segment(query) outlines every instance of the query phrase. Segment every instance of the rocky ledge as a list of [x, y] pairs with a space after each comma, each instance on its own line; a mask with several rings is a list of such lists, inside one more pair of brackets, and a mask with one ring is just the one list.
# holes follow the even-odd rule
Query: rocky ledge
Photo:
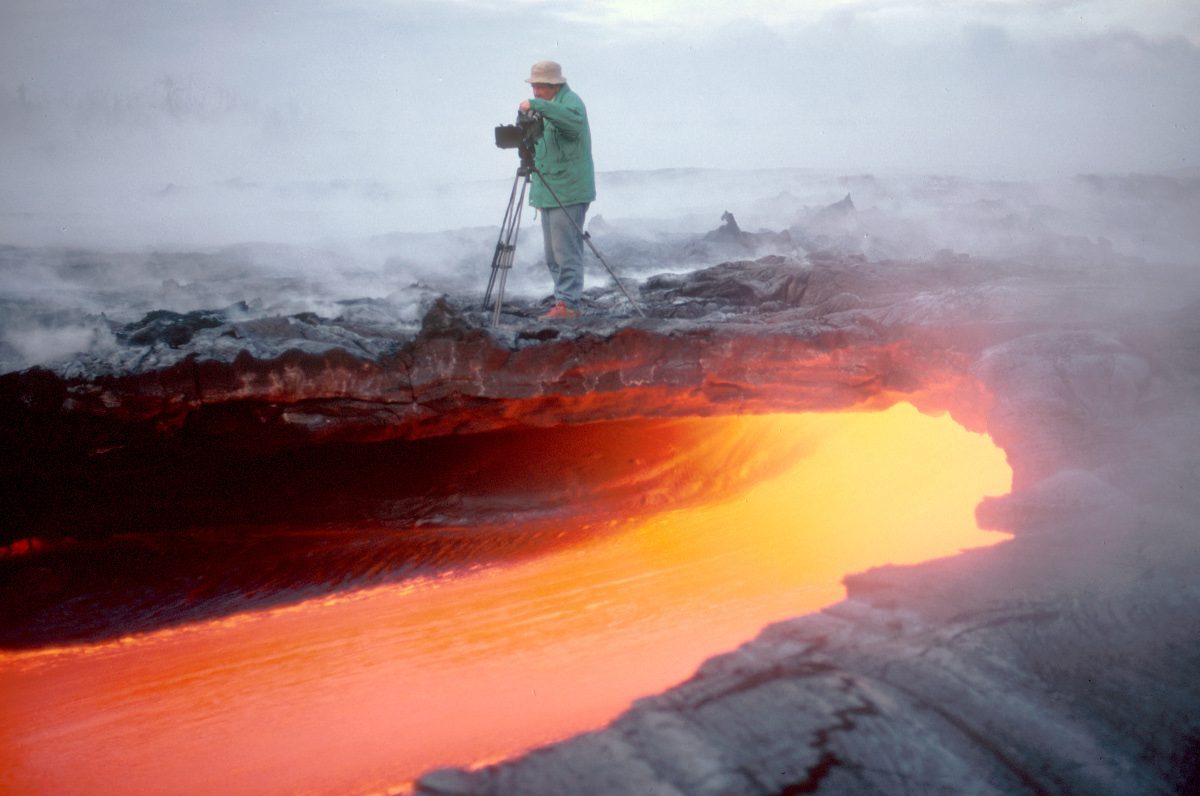
[[[822, 612], [773, 625], [745, 647], [708, 661], [691, 679], [664, 694], [640, 700], [607, 728], [477, 770], [439, 770], [418, 782], [418, 794], [504, 794], [1099, 793], [1182, 793], [1200, 790], [1200, 586], [1193, 575], [1200, 560], [1200, 404], [1200, 326], [1194, 279], [1141, 267], [1037, 274], [1011, 265], [955, 263], [845, 267], [836, 274], [845, 289], [826, 292], [815, 316], [862, 339], [901, 341], [912, 354], [904, 369], [954, 361], [974, 389], [960, 385], [948, 405], [970, 423], [975, 406], [983, 428], [1007, 451], [1016, 476], [1013, 493], [980, 506], [982, 523], [1015, 534], [1007, 544], [913, 567], [877, 569], [848, 578], [848, 599]], [[733, 294], [749, 269], [729, 265], [678, 285], [681, 295], [711, 279]], [[1177, 300], [1162, 302], [1168, 283]]]
[[[918, 566], [875, 570], [848, 578], [848, 599], [820, 613], [769, 626], [753, 643], [707, 662], [690, 680], [664, 694], [641, 700], [609, 727], [484, 769], [431, 771], [415, 787], [423, 794], [776, 794], [868, 792], [1029, 793], [1181, 793], [1200, 789], [1200, 530], [1200, 281], [1190, 270], [1119, 261], [1080, 265], [975, 260], [949, 253], [923, 262], [773, 256], [647, 280], [636, 293], [648, 317], [635, 319], [618, 292], [592, 290], [584, 319], [552, 325], [535, 320], [541, 307], [514, 301], [496, 329], [470, 301], [431, 299], [420, 328], [407, 333], [371, 320], [368, 306], [339, 317], [246, 318], [237, 312], [150, 316], [120, 331], [121, 355], [0, 376], [0, 421], [7, 482], [32, 489], [48, 468], [189, 437], [221, 449], [288, 450], [648, 416], [871, 407], [905, 400], [989, 433], [1008, 454], [1016, 479], [1013, 493], [980, 506], [981, 521], [1016, 535], [1006, 544]], [[37, 514], [28, 509], [5, 520], [10, 564]]]

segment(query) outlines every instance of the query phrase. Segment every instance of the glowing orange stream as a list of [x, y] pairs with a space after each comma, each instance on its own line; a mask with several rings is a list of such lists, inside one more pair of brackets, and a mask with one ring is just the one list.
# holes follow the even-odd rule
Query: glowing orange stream
[[532, 560], [451, 577], [411, 582], [104, 644], [0, 655], [0, 793], [57, 794], [110, 792], [170, 794], [377, 793], [401, 790], [424, 769], [490, 760], [605, 724], [637, 697], [660, 691], [689, 676], [704, 659], [750, 639], [767, 623], [818, 609], [843, 598], [842, 576], [878, 565], [916, 562], [1005, 539], [977, 529], [973, 511], [982, 496], [1007, 493], [1012, 477], [1004, 456], [986, 436], [967, 432], [947, 417], [931, 419], [902, 404], [882, 413], [766, 416], [710, 419], [714, 456], [732, 452], [748, 437], [809, 452], [784, 471], [723, 502], [661, 514], [589, 543]]

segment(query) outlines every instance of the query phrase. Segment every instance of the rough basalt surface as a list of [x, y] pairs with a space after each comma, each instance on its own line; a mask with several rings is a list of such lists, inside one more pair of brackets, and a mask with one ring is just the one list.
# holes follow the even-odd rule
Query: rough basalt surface
[[[485, 769], [431, 771], [416, 786], [424, 794], [1185, 793], [1200, 787], [1200, 532], [1200, 281], [1188, 270], [1112, 260], [1093, 267], [974, 260], [949, 254], [921, 262], [775, 256], [649, 279], [635, 292], [648, 317], [635, 318], [619, 292], [594, 289], [583, 320], [552, 325], [535, 319], [541, 307], [514, 301], [496, 329], [472, 303], [443, 297], [429, 303], [420, 329], [405, 333], [357, 316], [246, 319], [235, 313], [149, 317], [125, 330], [119, 356], [0, 376], [0, 417], [5, 481], [34, 495], [56, 467], [83, 468], [100, 457], [195, 443], [221, 451], [306, 451], [318, 446], [437, 439], [479, 432], [638, 417], [882, 406], [904, 399], [988, 433], [1009, 454], [1015, 491], [979, 507], [983, 523], [1015, 534], [1006, 544], [912, 567], [880, 569], [850, 577], [844, 603], [767, 628], [753, 643], [707, 662], [693, 678], [664, 694], [641, 700], [608, 727]], [[20, 552], [56, 538], [26, 497], [13, 496], [4, 528], [10, 584]], [[35, 591], [54, 586], [29, 575]]]
[[[1187, 793], [1200, 789], [1200, 588], [1194, 574], [1200, 562], [1200, 413], [1197, 372], [1200, 332], [1193, 282], [1168, 280], [1184, 290], [1174, 307], [1149, 318], [1138, 313], [1155, 272], [1060, 273], [1050, 281], [1008, 266], [945, 265], [848, 268], [829, 275], [822, 321], [868, 338], [905, 339], [919, 362], [953, 356], [987, 400], [958, 390], [951, 406], [984, 406], [981, 424], [1008, 453], [1015, 475], [1014, 492], [979, 507], [984, 524], [1014, 532], [1011, 543], [913, 567], [880, 569], [847, 578], [848, 599], [822, 612], [773, 625], [744, 647], [706, 663], [690, 680], [659, 696], [642, 699], [608, 727], [479, 771], [443, 770], [426, 774], [416, 789], [422, 794], [480, 794], [1121, 793]], [[724, 267], [739, 274], [719, 289], [740, 296], [747, 269]], [[753, 280], [758, 289], [778, 294], [782, 275]], [[676, 289], [681, 297], [714, 271]]]
[[546, 425], [649, 413], [673, 414], [845, 406], [894, 388], [905, 392], [964, 374], [956, 351], [925, 351], [894, 322], [884, 326], [849, 288], [870, 289], [870, 268], [847, 269], [845, 264], [811, 267], [777, 256], [760, 261], [729, 263], [692, 274], [653, 278], [641, 292], [651, 317], [635, 318], [611, 295], [586, 319], [561, 326], [536, 322], [537, 307], [511, 306], [500, 328], [487, 329], [483, 312], [444, 297], [432, 302], [418, 331], [408, 334], [332, 318], [296, 317], [222, 322], [219, 312], [164, 322], [157, 312], [127, 332], [131, 354], [99, 361], [76, 360], [54, 372], [38, 369], [0, 377], [6, 433], [18, 435], [30, 420], [76, 423], [94, 437], [72, 439], [99, 447], [123, 444], [124, 438], [140, 432], [163, 436], [223, 409], [245, 413], [244, 424], [209, 431], [214, 435], [292, 438], [297, 442], [415, 438], [533, 423]]

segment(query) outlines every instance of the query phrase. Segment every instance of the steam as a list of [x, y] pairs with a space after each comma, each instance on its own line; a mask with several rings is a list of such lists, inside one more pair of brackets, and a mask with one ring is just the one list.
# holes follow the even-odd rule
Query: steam
[[[1094, 175], [1042, 181], [1001, 181], [918, 175], [846, 175], [789, 169], [737, 172], [694, 169], [600, 174], [600, 201], [588, 216], [593, 243], [622, 278], [633, 283], [658, 273], [687, 271], [727, 261], [780, 253], [802, 261], [821, 256], [860, 256], [872, 261], [961, 257], [1008, 259], [1054, 267], [1098, 269], [1135, 260], [1193, 268], [1200, 264], [1200, 175]], [[307, 314], [414, 329], [431, 297], [447, 293], [467, 302], [483, 295], [511, 179], [449, 186], [442, 195], [464, 208], [473, 197], [492, 223], [438, 232], [396, 232], [312, 243], [246, 243], [216, 247], [128, 248], [0, 247], [0, 368], [11, 370], [56, 362], [81, 354], [105, 357], [123, 327], [154, 311], [226, 310], [229, 318]], [[536, 302], [550, 293], [550, 282], [543, 266], [540, 221], [527, 209], [506, 295]], [[735, 216], [745, 240], [725, 240], [712, 236], [726, 210]], [[606, 270], [588, 252], [586, 287], [603, 287], [611, 282]], [[363, 185], [315, 187], [308, 197], [329, 193], [340, 207]], [[221, 190], [262, 194], [274, 188], [233, 184]]]
[[[620, 274], [632, 278], [775, 252], [804, 257], [818, 247], [878, 259], [964, 254], [1101, 264], [1123, 256], [1195, 266], [1199, 216], [1195, 141], [1200, 139], [1200, 58], [1193, 12], [1165, 7], [1141, 13], [1094, 3], [1088, 27], [1078, 27], [1061, 4], [885, 4], [831, 4], [773, 18], [750, 3], [739, 16], [697, 13], [685, 29], [611, 3], [600, 16], [584, 4], [360, 3], [336, 10], [311, 2], [214, 8], [190, 2], [13, 1], [0, 12], [0, 284], [0, 368], [50, 363], [78, 352], [102, 352], [122, 326], [153, 310], [191, 311], [245, 305], [251, 312], [342, 317], [355, 301], [400, 327], [414, 325], [429, 294], [482, 295], [496, 234], [517, 166], [514, 155], [491, 146], [491, 128], [512, 118], [530, 62], [557, 57], [589, 106], [600, 194], [590, 211], [594, 242]], [[538, 299], [548, 292], [536, 219], [527, 212], [509, 295]], [[730, 210], [743, 230], [787, 232], [791, 240], [743, 246], [697, 244]], [[821, 212], [848, 194], [855, 213], [836, 219]], [[589, 255], [589, 285], [603, 285], [609, 277]]]
[[40, 322], [26, 323], [9, 323], [0, 335], [0, 357], [13, 363], [36, 364], [55, 361], [80, 353], [102, 355], [116, 348], [116, 340], [110, 330], [96, 322], [71, 323], [55, 327], [51, 319], [39, 319]]
[[[68, 0], [57, 5], [15, 0], [0, 10], [0, 162], [7, 186], [0, 198], [0, 242], [27, 246], [202, 247], [261, 240], [304, 244], [401, 232], [442, 231], [497, 223], [495, 218], [516, 163], [491, 145], [491, 128], [513, 117], [529, 64], [550, 54], [559, 59], [589, 107], [598, 169], [613, 174], [676, 168], [747, 170], [809, 166], [825, 173], [932, 173], [1036, 181], [1082, 173], [1167, 173], [1197, 167], [1195, 141], [1200, 139], [1200, 52], [1194, 12], [1168, 5], [1138, 12], [1085, 2], [1092, 13], [1067, 13], [1063, 4], [827, 3], [799, 13], [756, 11], [696, 13], [685, 29], [652, 15], [612, 27], [616, 5], [597, 17], [592, 4], [360, 3], [335, 11], [313, 2], [212, 7], [172, 0], [157, 3]], [[608, 217], [646, 215], [646, 199], [603, 192], [594, 211]], [[685, 216], [693, 196], [657, 195], [654, 216]]]

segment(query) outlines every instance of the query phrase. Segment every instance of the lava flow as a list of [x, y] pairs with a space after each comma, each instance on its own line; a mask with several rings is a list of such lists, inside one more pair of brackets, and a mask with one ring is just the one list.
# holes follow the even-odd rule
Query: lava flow
[[[678, 457], [704, 475], [692, 479], [661, 461], [662, 476], [648, 480], [635, 457], [625, 456], [628, 473], [606, 472], [607, 484], [634, 483], [643, 491], [639, 516], [576, 518], [608, 530], [530, 555], [435, 575], [93, 643], [0, 654], [1, 791], [15, 793], [375, 793], [404, 790], [420, 773], [433, 767], [477, 765], [603, 725], [634, 700], [685, 679], [706, 659], [751, 638], [770, 622], [819, 609], [844, 598], [843, 576], [875, 565], [917, 563], [1007, 538], [978, 529], [973, 510], [984, 496], [1007, 493], [1012, 475], [1004, 456], [985, 435], [968, 432], [948, 417], [929, 417], [903, 404], [883, 412], [787, 415], [656, 421], [686, 427], [696, 449]], [[684, 490], [702, 482], [707, 492], [682, 501], [648, 493], [655, 489]], [[653, 437], [633, 423], [621, 426], [630, 439]]]

